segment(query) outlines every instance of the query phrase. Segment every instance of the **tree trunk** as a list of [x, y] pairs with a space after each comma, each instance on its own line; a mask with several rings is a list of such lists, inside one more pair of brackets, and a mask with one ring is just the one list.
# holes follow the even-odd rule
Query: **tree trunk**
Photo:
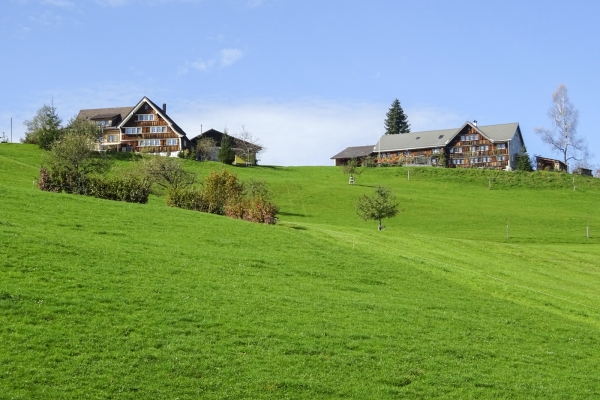
[[382, 227], [381, 219], [377, 220], [379, 221], [378, 229], [379, 231], [383, 230], [383, 225]]

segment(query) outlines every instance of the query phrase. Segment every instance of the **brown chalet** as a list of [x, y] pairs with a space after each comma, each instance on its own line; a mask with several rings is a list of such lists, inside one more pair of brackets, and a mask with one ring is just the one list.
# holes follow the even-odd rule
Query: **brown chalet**
[[191, 144], [185, 133], [166, 113], [166, 104], [161, 108], [145, 96], [135, 106], [114, 108], [84, 109], [79, 112], [78, 117], [84, 118], [93, 121], [103, 128], [103, 136], [101, 141], [98, 145], [98, 150], [109, 150], [127, 152], [132, 151], [136, 152], [145, 151], [162, 155], [175, 155], [179, 152], [191, 148]]
[[388, 135], [383, 135], [373, 149], [373, 154], [382, 162], [400, 162], [406, 165], [435, 165], [453, 168], [483, 168], [512, 170], [516, 168], [517, 158], [524, 145], [519, 123], [479, 126], [475, 122], [466, 122], [459, 128]]

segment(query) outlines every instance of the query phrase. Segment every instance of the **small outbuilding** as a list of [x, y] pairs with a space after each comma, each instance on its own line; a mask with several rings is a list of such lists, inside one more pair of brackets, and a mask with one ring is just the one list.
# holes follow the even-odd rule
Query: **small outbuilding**
[[341, 152], [330, 158], [335, 160], [335, 166], [341, 166], [346, 164], [350, 159], [354, 158], [358, 160], [361, 165], [365, 158], [371, 155], [375, 155], [374, 149], [375, 145], [370, 145], [366, 146], [358, 146], [348, 147]]
[[539, 156], [535, 156], [536, 162], [536, 168], [539, 172], [545, 170], [559, 172], [567, 172], [568, 168], [566, 164], [559, 160]]
[[581, 167], [576, 169], [572, 172], [575, 174], [587, 176], [593, 176], [592, 170], [591, 169], [581, 168]]

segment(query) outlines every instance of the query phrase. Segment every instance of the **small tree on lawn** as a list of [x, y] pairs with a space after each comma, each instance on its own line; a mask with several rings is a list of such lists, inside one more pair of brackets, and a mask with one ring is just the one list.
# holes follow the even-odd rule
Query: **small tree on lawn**
[[218, 156], [218, 160], [221, 162], [229, 165], [233, 163], [235, 159], [235, 154], [232, 147], [232, 138], [225, 132], [222, 137], [221, 144]]
[[378, 230], [383, 230], [382, 219], [394, 217], [398, 212], [398, 204], [394, 195], [386, 187], [378, 186], [375, 191], [375, 195], [373, 196], [362, 195], [358, 200], [356, 205], [357, 215], [366, 220], [374, 220], [378, 221]]
[[343, 174], [347, 174], [351, 178], [355, 177], [353, 176], [355, 175], [359, 175], [362, 173], [362, 169], [360, 167], [358, 160], [355, 158], [351, 158], [346, 164], [341, 166], [341, 170]]
[[150, 182], [155, 183], [165, 189], [176, 189], [185, 187], [194, 183], [196, 175], [184, 169], [182, 160], [170, 157], [156, 156], [149, 155], [145, 157], [142, 167], [142, 174], [146, 176]]
[[533, 168], [530, 156], [529, 155], [525, 146], [524, 145], [518, 157], [517, 168], [516, 166], [517, 171], [521, 171], [532, 172]]

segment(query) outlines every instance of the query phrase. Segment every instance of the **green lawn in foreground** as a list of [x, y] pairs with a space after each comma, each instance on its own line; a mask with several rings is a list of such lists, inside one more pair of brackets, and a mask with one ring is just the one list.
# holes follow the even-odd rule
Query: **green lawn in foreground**
[[[242, 178], [254, 177], [268, 181], [282, 210], [278, 226], [266, 226], [168, 207], [156, 196], [145, 206], [39, 191], [31, 185], [39, 170], [40, 150], [28, 145], [2, 145], [0, 152], [0, 398], [431, 398], [592, 398], [600, 396], [599, 364], [600, 280], [600, 192], [597, 180], [579, 177], [573, 192], [571, 176], [414, 169], [408, 182], [406, 168], [370, 169], [357, 179], [358, 186], [347, 186], [347, 179], [335, 167], [231, 168]], [[374, 222], [363, 222], [353, 214], [356, 198], [378, 184], [389, 186], [396, 194], [404, 211], [379, 233]], [[203, 176], [221, 164], [188, 162], [188, 167]], [[584, 237], [589, 218], [592, 238]], [[506, 217], [509, 221], [510, 237], [505, 239]]]

